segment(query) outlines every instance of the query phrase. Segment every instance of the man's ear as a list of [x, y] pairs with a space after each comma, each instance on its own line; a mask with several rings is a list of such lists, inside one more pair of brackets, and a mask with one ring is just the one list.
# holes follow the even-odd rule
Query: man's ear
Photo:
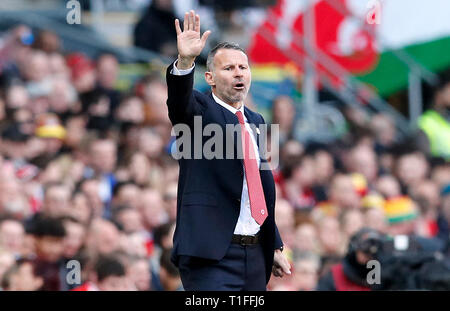
[[206, 71], [205, 74], [205, 79], [208, 84], [209, 85], [213, 87], [214, 85], [215, 87], [215, 83], [214, 78], [212, 72], [208, 71]]

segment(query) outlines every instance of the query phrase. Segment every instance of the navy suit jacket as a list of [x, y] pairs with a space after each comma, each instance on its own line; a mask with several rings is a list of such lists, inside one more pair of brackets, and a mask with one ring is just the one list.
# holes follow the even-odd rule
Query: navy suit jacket
[[[212, 94], [206, 95], [193, 89], [194, 79], [194, 71], [187, 75], [179, 76], [171, 74], [173, 64], [167, 69], [166, 78], [168, 89], [168, 97], [167, 102], [169, 115], [172, 125], [187, 124], [191, 130], [191, 155], [193, 155], [194, 132], [193, 128], [194, 116], [202, 116], [202, 133], [205, 126], [209, 124], [219, 124], [223, 130], [223, 159], [207, 159], [203, 156], [199, 159], [179, 159], [179, 175], [177, 201], [177, 216], [172, 255], [173, 264], [178, 265], [178, 256], [183, 255], [215, 260], [219, 260], [224, 257], [230, 244], [239, 217], [244, 174], [243, 165], [243, 160], [236, 157], [226, 160], [225, 129], [226, 124], [239, 124], [238, 119], [234, 114], [214, 101]], [[274, 211], [275, 199], [275, 185], [271, 170], [260, 170], [260, 175], [265, 197], [268, 212], [268, 216], [260, 229], [259, 235], [265, 258], [266, 274], [266, 281], [269, 281], [273, 263], [274, 250], [282, 247], [282, 242], [275, 223]], [[244, 106], [244, 112], [249, 123], [258, 126], [265, 121], [262, 116]], [[204, 144], [210, 137], [202, 137], [202, 149]], [[236, 138], [233, 145], [236, 151]], [[178, 138], [185, 133], [180, 132]]]

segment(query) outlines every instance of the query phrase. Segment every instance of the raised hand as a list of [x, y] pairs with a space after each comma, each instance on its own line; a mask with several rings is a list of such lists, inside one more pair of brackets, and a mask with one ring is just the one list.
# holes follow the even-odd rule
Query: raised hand
[[180, 27], [180, 22], [177, 18], [175, 21], [175, 27], [177, 35], [177, 44], [179, 56], [177, 66], [180, 69], [188, 69], [192, 67], [196, 57], [200, 54], [204, 47], [207, 39], [211, 32], [209, 30], [205, 32], [200, 37], [200, 18], [198, 14], [195, 14], [194, 10], [185, 13], [184, 22], [183, 32]]

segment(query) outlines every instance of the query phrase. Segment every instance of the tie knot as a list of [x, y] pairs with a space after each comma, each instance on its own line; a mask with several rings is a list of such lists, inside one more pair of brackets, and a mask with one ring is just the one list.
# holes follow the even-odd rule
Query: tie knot
[[238, 119], [240, 124], [244, 124], [245, 123], [244, 120], [242, 112], [239, 110], [235, 113]]

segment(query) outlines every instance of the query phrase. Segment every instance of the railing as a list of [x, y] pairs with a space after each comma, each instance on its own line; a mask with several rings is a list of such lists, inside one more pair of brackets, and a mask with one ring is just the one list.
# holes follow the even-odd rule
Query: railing
[[[363, 104], [365, 103], [375, 111], [387, 113], [394, 119], [396, 126], [402, 135], [408, 135], [411, 129], [411, 123], [400, 113], [395, 109], [367, 85], [356, 78], [347, 70], [320, 49], [315, 46], [313, 41], [311, 45], [310, 39], [298, 32], [294, 30], [292, 34], [292, 41], [301, 52], [299, 53], [289, 47], [285, 48], [281, 47], [272, 33], [263, 29], [261, 35], [271, 44], [278, 47], [281, 52], [301, 68], [305, 68], [305, 63], [310, 65], [307, 72], [305, 69], [305, 75], [312, 75], [313, 82], [316, 77], [331, 92], [342, 100], [348, 105], [354, 106], [356, 105], [370, 113], [372, 112]], [[327, 76], [320, 70], [313, 70], [319, 64], [335, 77], [338, 77], [341, 82], [339, 89], [335, 88]], [[268, 20], [271, 25], [276, 28], [280, 26], [289, 29], [284, 20], [279, 18], [269, 11], [268, 16]], [[307, 22], [311, 23], [312, 18], [306, 17], [314, 11], [307, 8], [305, 13], [304, 23], [305, 21], [304, 29], [310, 31], [313, 27], [308, 27]], [[313, 93], [310, 88], [315, 88], [315, 83], [309, 83], [308, 88], [303, 90], [304, 96]], [[420, 65], [416, 65], [415, 70], [420, 70], [420, 72], [427, 72]], [[427, 74], [427, 79], [433, 83], [434, 79], [431, 74]], [[314, 103], [308, 103], [308, 110], [314, 109]], [[309, 33], [308, 37], [314, 37], [314, 34]], [[314, 95], [309, 99], [314, 101]], [[305, 76], [305, 80], [312, 77]], [[410, 59], [410, 66], [413, 61]], [[309, 101], [306, 98], [305, 102]]]

